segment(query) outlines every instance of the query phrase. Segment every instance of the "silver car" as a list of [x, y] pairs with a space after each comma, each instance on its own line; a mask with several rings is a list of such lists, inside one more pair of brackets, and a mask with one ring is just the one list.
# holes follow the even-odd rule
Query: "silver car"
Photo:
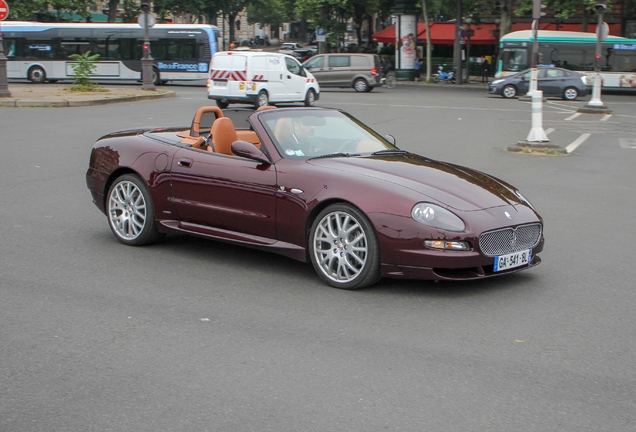
[[[560, 97], [566, 100], [574, 101], [579, 97], [587, 95], [588, 89], [585, 75], [581, 73], [560, 68], [553, 67], [545, 68], [538, 68], [538, 79], [537, 84], [538, 90], [542, 90], [544, 96]], [[495, 95], [500, 95], [506, 98], [513, 98], [519, 95], [524, 95], [528, 92], [531, 79], [531, 69], [526, 70], [510, 76], [493, 80], [489, 86], [489, 93]]]

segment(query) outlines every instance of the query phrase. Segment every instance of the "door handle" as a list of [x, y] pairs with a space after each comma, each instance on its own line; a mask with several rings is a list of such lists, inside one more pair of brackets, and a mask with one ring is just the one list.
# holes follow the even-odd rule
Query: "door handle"
[[192, 166], [192, 162], [194, 162], [190, 159], [182, 159], [178, 161], [178, 166], [188, 168]]

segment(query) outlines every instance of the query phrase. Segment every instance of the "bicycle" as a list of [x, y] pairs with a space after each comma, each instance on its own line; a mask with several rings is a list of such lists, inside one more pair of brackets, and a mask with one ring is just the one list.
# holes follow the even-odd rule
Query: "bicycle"
[[396, 80], [393, 74], [390, 75], [386, 75], [388, 76], [382, 78], [381, 81], [383, 83], [384, 87], [391, 89], [395, 87], [396, 85]]

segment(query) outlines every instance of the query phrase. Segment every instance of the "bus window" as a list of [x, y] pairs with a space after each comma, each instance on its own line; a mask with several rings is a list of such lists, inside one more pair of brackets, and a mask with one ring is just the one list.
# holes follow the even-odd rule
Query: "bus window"
[[529, 67], [528, 58], [528, 50], [525, 48], [521, 49], [517, 48], [504, 48], [502, 57], [503, 63], [503, 70], [516, 71], [521, 71]]

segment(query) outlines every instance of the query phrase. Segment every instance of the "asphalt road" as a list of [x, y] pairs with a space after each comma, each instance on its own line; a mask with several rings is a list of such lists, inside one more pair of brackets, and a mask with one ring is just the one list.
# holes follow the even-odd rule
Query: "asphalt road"
[[110, 232], [106, 219], [91, 202], [84, 178], [92, 142], [109, 131], [142, 125], [189, 125], [195, 109], [207, 103], [204, 87], [176, 86], [178, 98], [82, 108], [38, 109], [1, 109], [0, 192], [0, 431], [322, 431], [633, 431], [636, 427], [636, 316], [636, 268], [631, 247], [635, 238], [636, 99], [632, 96], [605, 95], [602, 100], [616, 112], [612, 117], [573, 113], [584, 102], [547, 101], [544, 107], [544, 125], [552, 142], [565, 146], [590, 133], [569, 156], [540, 156], [505, 152], [504, 148], [526, 138], [530, 128], [530, 104], [486, 96], [485, 92], [444, 88], [440, 86], [384, 88], [364, 95], [344, 90], [324, 91], [318, 104], [346, 109], [382, 134], [393, 133], [402, 148], [488, 172], [517, 185], [545, 219], [546, 244], [541, 267], [513, 275], [470, 283], [383, 280], [374, 287], [350, 293], [322, 285], [311, 266], [269, 254], [176, 234], [151, 247], [136, 248], [120, 245]]

